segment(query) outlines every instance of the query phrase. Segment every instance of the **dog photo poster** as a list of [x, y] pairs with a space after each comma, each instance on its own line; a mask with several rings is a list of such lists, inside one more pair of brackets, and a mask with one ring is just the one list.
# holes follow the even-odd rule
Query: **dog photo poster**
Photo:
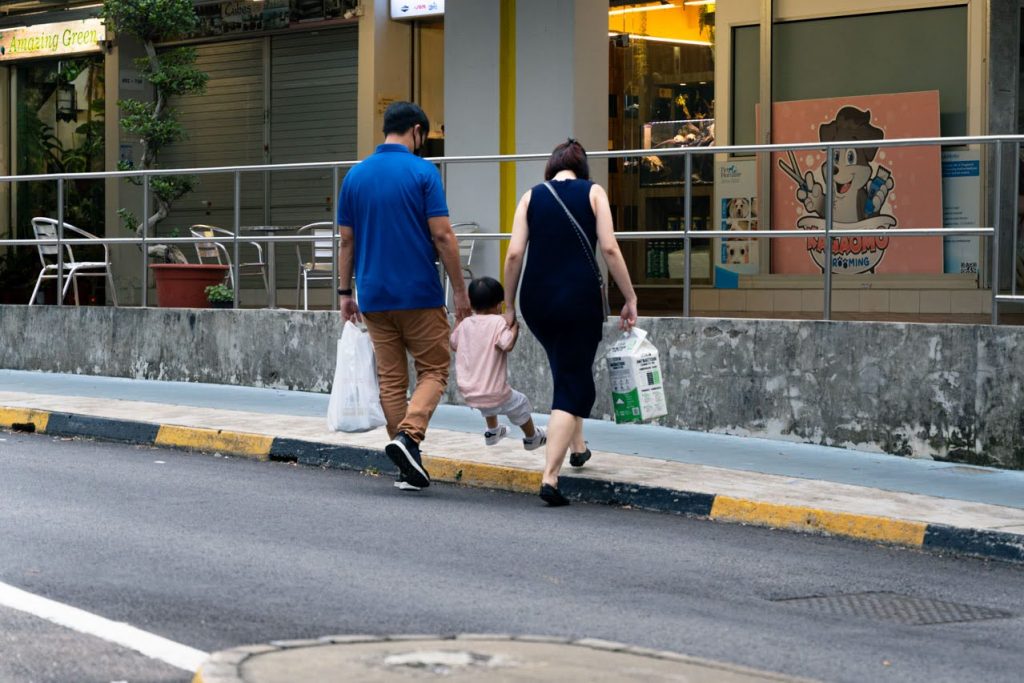
[[[833, 149], [833, 177], [825, 181], [826, 158], [823, 150], [772, 154], [772, 229], [824, 229], [825, 221], [826, 182], [833, 183], [833, 227], [834, 231], [939, 227], [943, 225], [941, 149], [935, 146]], [[922, 92], [785, 102], [773, 104], [773, 142], [778, 143], [858, 141], [939, 136], [939, 91]], [[898, 238], [836, 235], [833, 239], [832, 273], [850, 274], [893, 273], [908, 274], [943, 273], [943, 242], [940, 236]], [[771, 256], [773, 274], [820, 274], [825, 268], [825, 238], [814, 237], [803, 240], [791, 239], [773, 240]]]
[[[716, 162], [715, 205], [718, 216], [718, 229], [724, 231], [741, 230], [760, 230], [760, 216], [756, 188], [756, 162], [752, 159], [729, 159]], [[759, 241], [743, 234], [735, 238], [715, 239], [714, 246], [715, 286], [719, 288], [738, 288], [738, 275], [752, 275], [760, 273]]]

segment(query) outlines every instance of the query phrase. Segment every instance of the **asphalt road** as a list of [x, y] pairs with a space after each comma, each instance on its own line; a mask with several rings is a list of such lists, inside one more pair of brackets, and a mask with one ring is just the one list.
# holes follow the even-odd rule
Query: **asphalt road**
[[[341, 633], [527, 633], [610, 639], [796, 675], [839, 681], [1019, 681], [1024, 662], [1024, 567], [579, 503], [558, 510], [544, 508], [537, 497], [438, 485], [419, 495], [395, 491], [388, 478], [147, 448], [0, 433], [0, 581], [207, 651], [249, 643]], [[0, 609], [0, 681], [187, 681], [189, 676], [97, 640]], [[925, 626], [819, 613], [777, 598], [881, 591], [1008, 610], [1013, 618]]]

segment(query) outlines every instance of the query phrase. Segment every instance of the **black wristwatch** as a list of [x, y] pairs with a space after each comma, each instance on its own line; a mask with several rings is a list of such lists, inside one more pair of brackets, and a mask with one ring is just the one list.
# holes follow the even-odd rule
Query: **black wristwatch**
[[340, 296], [352, 296], [353, 294], [353, 290], [354, 289], [350, 288], [345, 289], [339, 288], [337, 291]]

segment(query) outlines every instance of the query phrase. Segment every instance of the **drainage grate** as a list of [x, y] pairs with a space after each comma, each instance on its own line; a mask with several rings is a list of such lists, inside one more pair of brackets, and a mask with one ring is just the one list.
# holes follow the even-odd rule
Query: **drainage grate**
[[865, 592], [850, 594], [775, 599], [773, 602], [792, 605], [837, 617], [860, 618], [914, 625], [923, 625], [964, 622], [1013, 617], [1013, 613], [989, 608], [915, 597], [889, 592]]

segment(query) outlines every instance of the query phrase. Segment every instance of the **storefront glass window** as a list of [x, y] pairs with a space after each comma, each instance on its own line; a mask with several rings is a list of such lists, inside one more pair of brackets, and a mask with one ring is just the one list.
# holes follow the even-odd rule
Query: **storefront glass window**
[[[773, 40], [773, 98], [775, 102], [934, 90], [940, 90], [940, 123], [942, 136], [967, 135], [967, 11], [965, 6], [948, 8], [833, 18], [775, 24]], [[759, 26], [733, 28], [733, 71], [731, 129], [733, 144], [754, 144], [756, 140], [755, 106], [759, 100]]]
[[[609, 139], [612, 149], [650, 149], [650, 153], [639, 159], [615, 160], [609, 166], [609, 183], [617, 227], [622, 230], [683, 230], [685, 165], [683, 156], [661, 156], [659, 150], [677, 147], [708, 147], [714, 143], [714, 6], [653, 6], [613, 2], [609, 13], [610, 53]], [[627, 261], [640, 286], [679, 283], [684, 271], [682, 240], [649, 240], [623, 243]], [[711, 221], [712, 155], [696, 156], [692, 167], [694, 229], [707, 229]], [[695, 282], [710, 282], [709, 245], [695, 240], [692, 274]]]
[[[16, 67], [15, 117], [16, 121], [16, 172], [21, 175], [67, 172], [104, 171], [105, 148], [104, 139], [104, 73], [102, 57], [82, 57], [57, 60], [31, 61]], [[79, 181], [66, 183], [65, 217], [71, 223], [91, 232], [104, 233], [104, 185], [102, 181]], [[40, 216], [56, 217], [57, 212], [56, 182], [33, 182], [17, 184], [15, 225], [20, 236], [31, 236], [31, 217]]]
[[773, 39], [773, 98], [776, 102], [935, 90], [940, 91], [941, 133], [944, 137], [967, 135], [967, 7], [961, 6], [935, 9], [833, 18], [776, 24]]
[[760, 30], [758, 26], [735, 27], [732, 37], [734, 71], [732, 89], [732, 145], [749, 145], [756, 144], [756, 107], [759, 100], [760, 58]]

